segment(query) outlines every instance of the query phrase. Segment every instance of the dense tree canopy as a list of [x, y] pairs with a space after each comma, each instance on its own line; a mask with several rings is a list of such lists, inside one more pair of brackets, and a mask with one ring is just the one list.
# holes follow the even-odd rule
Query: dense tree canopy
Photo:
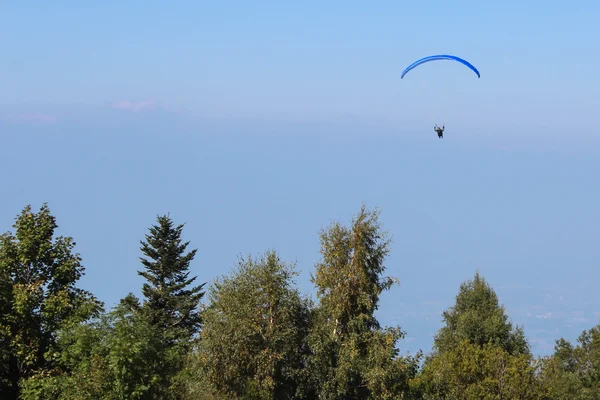
[[[426, 358], [401, 354], [404, 331], [399, 327], [383, 327], [375, 316], [381, 294], [392, 289], [397, 279], [385, 275], [391, 242], [382, 229], [378, 210], [370, 210], [363, 206], [348, 226], [336, 221], [320, 232], [321, 257], [311, 274], [317, 301], [310, 300], [295, 287], [294, 277], [298, 275], [295, 263], [283, 261], [275, 249], [267, 251], [261, 256], [240, 258], [236, 269], [210, 283], [205, 300], [204, 283], [196, 285], [192, 270], [197, 249], [186, 250], [190, 242], [182, 240], [184, 224], [176, 225], [169, 216], [160, 216], [141, 243], [142, 286], [124, 296], [117, 306], [108, 311], [92, 294], [76, 285], [85, 271], [72, 238], [54, 235], [58, 224], [45, 203], [36, 214], [28, 205], [15, 220], [14, 231], [0, 235], [0, 398], [33, 400], [202, 399], [600, 399], [600, 324], [582, 333], [576, 346], [559, 338], [552, 356], [534, 358], [522, 327], [514, 327], [493, 289], [477, 271], [473, 279], [461, 284], [454, 304], [442, 314], [443, 323]], [[124, 274], [136, 272], [125, 268]]]

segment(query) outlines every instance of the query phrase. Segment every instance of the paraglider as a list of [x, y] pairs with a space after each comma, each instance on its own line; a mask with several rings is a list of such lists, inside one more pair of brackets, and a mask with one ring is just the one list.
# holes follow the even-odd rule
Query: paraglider
[[[439, 55], [434, 55], [425, 57], [418, 60], [411, 64], [403, 71], [401, 75], [401, 80], [410, 71], [420, 65], [428, 62], [442, 60], [450, 60], [458, 62], [464, 65], [470, 69], [480, 78], [480, 72], [472, 64], [465, 60], [456, 56], [450, 55], [443, 54]], [[438, 138], [443, 138], [443, 133], [445, 128], [444, 124], [441, 128], [436, 125], [434, 127], [434, 131], [438, 133]]]
[[411, 70], [420, 65], [428, 62], [442, 60], [453, 60], [458, 62], [468, 67], [480, 78], [480, 73], [472, 64], [465, 60], [456, 56], [450, 55], [431, 55], [433, 56], [428, 56], [416, 61], [410, 65], [403, 71], [401, 75], [402, 80], [406, 74]]

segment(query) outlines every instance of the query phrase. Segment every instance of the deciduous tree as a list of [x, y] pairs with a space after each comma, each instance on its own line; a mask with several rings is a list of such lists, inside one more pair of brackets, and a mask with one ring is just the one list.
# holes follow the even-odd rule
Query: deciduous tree
[[79, 255], [73, 252], [75, 245], [73, 238], [53, 235], [58, 224], [45, 203], [36, 214], [29, 205], [24, 208], [13, 226], [15, 233], [8, 232], [0, 236], [0, 305], [3, 309], [0, 319], [0, 339], [5, 363], [0, 371], [3, 384], [2, 391], [2, 399], [17, 399], [20, 391], [19, 386], [22, 380], [37, 374], [51, 374], [60, 356], [56, 348], [57, 334], [61, 329], [87, 320], [101, 311], [102, 305], [92, 294], [78, 287], [77, 283], [85, 272]]

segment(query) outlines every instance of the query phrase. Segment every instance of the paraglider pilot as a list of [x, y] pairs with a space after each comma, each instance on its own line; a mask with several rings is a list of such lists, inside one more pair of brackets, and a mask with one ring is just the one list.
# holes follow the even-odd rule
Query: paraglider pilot
[[438, 135], [438, 138], [443, 138], [443, 132], [445, 128], [444, 124], [441, 128], [437, 126], [437, 123], [434, 127], [434, 131], [436, 131]]

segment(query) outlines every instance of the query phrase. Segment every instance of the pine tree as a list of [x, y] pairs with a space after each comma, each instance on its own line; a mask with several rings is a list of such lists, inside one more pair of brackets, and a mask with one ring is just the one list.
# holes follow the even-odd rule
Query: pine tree
[[204, 295], [203, 288], [205, 283], [188, 288], [198, 277], [189, 278], [189, 267], [198, 249], [194, 249], [185, 254], [189, 242], [183, 242], [181, 237], [184, 224], [175, 226], [171, 218], [167, 215], [157, 217], [158, 224], [151, 227], [145, 237], [147, 241], [141, 243], [141, 250], [147, 258], [139, 257], [146, 270], [137, 272], [148, 281], [143, 284], [142, 293], [145, 299], [141, 309], [152, 324], [160, 328], [164, 333], [167, 344], [179, 343], [184, 344], [189, 342], [192, 337], [198, 333], [201, 324], [200, 307], [200, 301]]

